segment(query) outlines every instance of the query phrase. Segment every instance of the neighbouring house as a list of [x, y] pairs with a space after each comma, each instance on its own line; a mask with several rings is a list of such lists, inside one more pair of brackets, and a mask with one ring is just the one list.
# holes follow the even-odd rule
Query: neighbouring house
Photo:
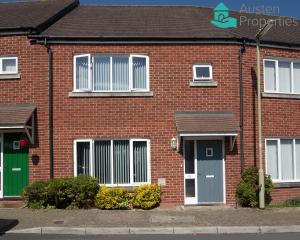
[[[189, 204], [235, 204], [235, 190], [243, 169], [258, 164], [257, 148], [256, 65], [255, 35], [260, 27], [244, 24], [232, 29], [220, 29], [209, 23], [214, 17], [213, 9], [200, 7], [168, 6], [122, 6], [78, 5], [78, 1], [44, 1], [32, 3], [0, 4], [0, 20], [3, 12], [13, 12], [5, 22], [0, 21], [0, 68], [1, 198], [17, 197], [28, 181], [84, 174], [95, 176], [100, 183], [110, 187], [121, 186], [130, 188], [145, 183], [158, 183], [163, 187], [162, 203], [178, 205]], [[271, 175], [277, 187], [271, 197], [275, 203], [300, 196], [300, 43], [300, 22], [294, 21], [291, 26], [275, 25], [261, 41], [263, 139], [264, 166], [267, 173]], [[232, 17], [239, 17], [271, 19], [271, 16], [229, 12]], [[35, 11], [29, 10], [44, 4], [48, 6]], [[25, 25], [20, 30], [21, 23], [27, 24], [30, 31], [24, 31]], [[15, 31], [10, 30], [15, 25]]]

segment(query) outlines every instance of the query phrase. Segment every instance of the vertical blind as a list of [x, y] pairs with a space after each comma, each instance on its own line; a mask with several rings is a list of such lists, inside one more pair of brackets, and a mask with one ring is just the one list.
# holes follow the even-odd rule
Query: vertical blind
[[113, 141], [113, 160], [114, 170], [113, 168], [114, 176], [114, 183], [117, 184], [126, 184], [130, 183], [130, 166], [129, 145], [129, 141], [123, 140], [116, 140], [118, 141]]
[[267, 165], [267, 173], [271, 175], [272, 179], [286, 181], [300, 180], [300, 139], [276, 139], [272, 140], [267, 140], [266, 151], [267, 157], [266, 155]]
[[279, 72], [279, 91], [282, 92], [291, 92], [291, 63], [289, 62], [280, 62], [279, 60], [278, 64]]
[[147, 141], [143, 140], [94, 140], [94, 152], [92, 155], [93, 163], [93, 168], [90, 172], [90, 157], [91, 149], [90, 142], [77, 142], [76, 146], [77, 148], [77, 174], [85, 174], [89, 175], [90, 173], [98, 179], [100, 184], [126, 184], [148, 182], [148, 149]]
[[[124, 56], [118, 55], [114, 56], [98, 55], [94, 55], [92, 58], [92, 70], [89, 69], [89, 63], [90, 55], [84, 56], [75, 56], [76, 72], [76, 90], [88, 90], [91, 85], [93, 91], [126, 91], [134, 89], [145, 90], [147, 89], [147, 58], [144, 56]], [[89, 71], [92, 71], [90, 78]]]
[[278, 153], [277, 140], [268, 140], [267, 143], [267, 170], [268, 174], [273, 178], [271, 179], [279, 179], [278, 168]]
[[269, 91], [275, 91], [276, 89], [276, 62], [274, 61], [265, 61], [265, 89]]
[[90, 173], [90, 143], [88, 142], [77, 142], [77, 172], [78, 174], [82, 174], [89, 175]]
[[137, 57], [133, 57], [132, 59], [133, 71], [133, 88], [136, 89], [145, 89], [147, 88], [146, 83], [147, 74], [146, 71], [146, 58]]
[[94, 145], [95, 153], [94, 166], [95, 164], [95, 176], [99, 181], [100, 184], [111, 184], [111, 141], [95, 141]]
[[293, 80], [294, 92], [296, 93], [300, 93], [300, 63], [293, 63]]
[[138, 141], [140, 142], [134, 141], [133, 144], [133, 170], [134, 182], [147, 182], [147, 142], [143, 141], [145, 142]]
[[110, 57], [96, 56], [94, 56], [93, 61], [93, 82], [94, 90], [97, 91], [105, 91], [110, 90]]
[[282, 180], [289, 180], [294, 178], [293, 169], [294, 171], [293, 162], [293, 140], [286, 139], [288, 140], [283, 139], [280, 141], [281, 147], [281, 159], [285, 162], [282, 162]]
[[76, 57], [76, 88], [79, 89], [88, 89], [89, 87], [89, 75], [88, 77], [89, 68], [88, 70], [89, 64], [89, 57], [87, 56], [83, 56], [81, 57]]
[[127, 57], [112, 57], [112, 65], [113, 63], [112, 70], [112, 89], [115, 90], [129, 90], [129, 58]]

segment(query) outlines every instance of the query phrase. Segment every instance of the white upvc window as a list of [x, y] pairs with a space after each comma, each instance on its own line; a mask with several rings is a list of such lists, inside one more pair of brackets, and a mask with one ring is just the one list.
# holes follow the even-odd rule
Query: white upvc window
[[96, 177], [101, 185], [112, 186], [110, 187], [119, 186], [135, 186], [146, 183], [150, 183], [150, 141], [147, 139], [103, 140], [105, 139], [94, 140], [90, 139], [84, 140], [74, 140], [74, 175], [84, 174]]
[[16, 57], [0, 57], [0, 74], [17, 74], [18, 72], [18, 58]]
[[264, 59], [264, 92], [274, 93], [295, 94], [300, 94], [300, 60], [280, 59]]
[[193, 68], [193, 79], [194, 81], [211, 80], [213, 79], [212, 72], [212, 66], [209, 64], [203, 64], [199, 65], [194, 65]]
[[266, 171], [271, 177], [274, 182], [300, 182], [300, 139], [295, 139], [287, 138], [283, 139], [275, 138], [267, 138], [266, 141]]
[[149, 91], [149, 57], [144, 55], [108, 55], [98, 54], [92, 55], [90, 54], [74, 55], [74, 91], [77, 92], [120, 92], [143, 91]]

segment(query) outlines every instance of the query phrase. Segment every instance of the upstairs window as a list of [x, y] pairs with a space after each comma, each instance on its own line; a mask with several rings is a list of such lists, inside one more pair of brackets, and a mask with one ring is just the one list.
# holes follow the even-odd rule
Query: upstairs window
[[122, 91], [149, 91], [149, 60], [148, 56], [138, 55], [94, 55], [86, 54], [84, 55], [78, 55], [74, 56], [74, 91], [106, 92], [109, 91], [113, 92]]
[[194, 65], [193, 68], [193, 75], [194, 81], [211, 80], [212, 80], [212, 66], [208, 64], [204, 65]]
[[17, 74], [18, 72], [18, 58], [16, 57], [0, 57], [0, 74]]
[[282, 59], [278, 60], [270, 59], [264, 59], [264, 86], [265, 92], [277, 93], [300, 94], [300, 61], [295, 61]]

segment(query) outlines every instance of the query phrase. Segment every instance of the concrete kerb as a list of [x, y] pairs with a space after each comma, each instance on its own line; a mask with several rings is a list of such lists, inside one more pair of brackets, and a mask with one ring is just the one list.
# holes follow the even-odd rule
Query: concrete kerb
[[14, 233], [15, 234], [36, 234], [45, 235], [49, 234], [80, 235], [121, 235], [134, 234], [138, 235], [161, 234], [255, 234], [278, 233], [300, 233], [300, 225], [292, 225], [290, 226], [227, 226], [205, 227], [199, 227], [195, 226], [187, 227], [144, 227], [140, 228], [136, 227], [88, 227], [84, 228], [76, 227], [46, 227], [34, 228], [11, 230], [6, 232], [6, 234]]

